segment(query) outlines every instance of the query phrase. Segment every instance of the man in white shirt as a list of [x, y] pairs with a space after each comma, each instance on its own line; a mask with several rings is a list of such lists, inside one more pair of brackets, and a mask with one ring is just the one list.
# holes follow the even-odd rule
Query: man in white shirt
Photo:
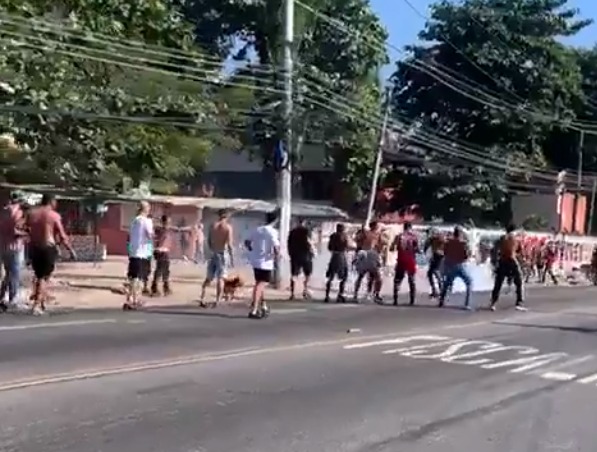
[[124, 310], [135, 309], [140, 306], [139, 297], [141, 281], [147, 280], [151, 269], [151, 259], [153, 252], [153, 245], [154, 233], [153, 220], [149, 218], [150, 208], [149, 202], [141, 201], [138, 208], [137, 215], [131, 223], [129, 230], [128, 252], [129, 260], [127, 275], [129, 282], [129, 287], [125, 304], [123, 306]]
[[264, 290], [266, 285], [270, 283], [274, 269], [275, 261], [279, 252], [280, 244], [278, 231], [273, 227], [273, 223], [277, 220], [277, 212], [271, 212], [266, 214], [265, 224], [256, 228], [245, 242], [245, 245], [249, 252], [248, 257], [254, 272], [255, 284], [253, 289], [251, 310], [248, 318], [259, 319], [266, 317], [269, 313], [269, 309], [264, 300]]

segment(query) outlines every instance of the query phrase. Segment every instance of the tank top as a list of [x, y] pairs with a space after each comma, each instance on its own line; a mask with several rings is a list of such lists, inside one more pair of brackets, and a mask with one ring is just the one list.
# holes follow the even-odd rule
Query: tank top
[[416, 262], [416, 253], [418, 249], [418, 242], [417, 238], [413, 233], [409, 232], [405, 232], [398, 236], [397, 245], [397, 262], [400, 264], [405, 263], [411, 264]]

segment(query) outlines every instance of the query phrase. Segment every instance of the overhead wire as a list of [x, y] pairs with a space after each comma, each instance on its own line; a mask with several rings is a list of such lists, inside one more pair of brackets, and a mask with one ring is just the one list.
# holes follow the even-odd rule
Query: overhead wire
[[[156, 69], [146, 65], [142, 66], [135, 65], [134, 68], [141, 70], [148, 70]], [[105, 63], [120, 64], [123, 62], [106, 59], [99, 59], [100, 61]], [[78, 57], [89, 58], [90, 55], [85, 55], [74, 53], [70, 53], [67, 55]], [[326, 103], [316, 102], [320, 107], [326, 108]], [[459, 154], [461, 158], [466, 158], [471, 156], [460, 153], [462, 154]], [[52, 51], [56, 52], [59, 49], [54, 49], [46, 48], [46, 50]], [[65, 43], [60, 41], [55, 44], [69, 45]], [[145, 63], [152, 62], [147, 59], [141, 60]], [[455, 152], [453, 148], [448, 151], [454, 155]], [[154, 63], [162, 65], [163, 63], [162, 61], [154, 62]], [[247, 87], [246, 85], [236, 84], [238, 86]], [[31, 37], [27, 35], [20, 37], [27, 38]], [[199, 78], [201, 81], [205, 82], [207, 80]], [[309, 100], [313, 101], [312, 96]], [[345, 116], [348, 112], [344, 111]], [[90, 59], [94, 59], [92, 55]], [[162, 53], [162, 56], [167, 56]], [[188, 70], [188, 67], [183, 68]], [[344, 107], [348, 106], [345, 103]], [[124, 65], [129, 67], [131, 65]], [[122, 45], [121, 48], [125, 48]], [[160, 73], [164, 73], [162, 70]], [[97, 50], [96, 48], [92, 50]], [[180, 64], [176, 66], [181, 66]], [[328, 98], [324, 100], [329, 100]], [[429, 143], [429, 141], [426, 142]], [[84, 49], [87, 50], [89, 49]], [[176, 74], [179, 75], [181, 74]]]
[[[572, 120], [563, 120], [550, 113], [545, 113], [529, 111], [524, 107], [518, 106], [497, 98], [484, 89], [482, 90], [471, 86], [461, 80], [451, 76], [442, 73], [442, 71], [430, 64], [417, 58], [411, 58], [410, 62], [408, 58], [401, 63], [428, 75], [447, 87], [472, 100], [493, 108], [515, 111], [522, 113], [534, 118], [559, 124], [564, 127], [584, 132], [588, 134], [597, 134], [597, 129], [587, 129], [580, 126], [584, 125], [586, 128], [586, 123], [579, 125], [578, 121]], [[363, 40], [363, 42], [371, 48], [378, 50], [387, 46], [403, 55], [406, 53], [397, 47], [374, 36], [361, 36], [339, 19], [333, 18], [310, 6], [305, 4], [300, 0], [295, 0], [295, 3], [318, 17], [325, 22], [334, 27]], [[501, 102], [500, 106], [479, 98], [480, 97], [491, 99], [495, 102]], [[465, 86], [475, 93], [468, 92], [462, 88]], [[597, 126], [597, 122], [591, 122], [591, 124]], [[451, 80], [448, 82], [442, 76]], [[460, 84], [462, 87], [455, 86]]]

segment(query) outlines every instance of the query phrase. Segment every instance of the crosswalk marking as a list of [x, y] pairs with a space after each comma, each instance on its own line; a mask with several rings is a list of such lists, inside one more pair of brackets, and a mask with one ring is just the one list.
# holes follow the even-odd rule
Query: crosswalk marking
[[576, 374], [569, 373], [563, 372], [557, 372], [553, 371], [555, 372], [546, 372], [540, 375], [542, 377], [541, 378], [550, 380], [559, 381], [570, 381], [575, 379], [576, 378]]

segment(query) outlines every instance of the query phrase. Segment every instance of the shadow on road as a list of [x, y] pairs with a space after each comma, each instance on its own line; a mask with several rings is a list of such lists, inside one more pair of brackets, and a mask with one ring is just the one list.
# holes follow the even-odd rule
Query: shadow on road
[[556, 325], [533, 324], [529, 323], [524, 323], [504, 322], [496, 321], [492, 323], [496, 325], [512, 326], [524, 328], [546, 329], [551, 330], [558, 330], [564, 332], [574, 332], [588, 334], [597, 333], [597, 327], [568, 326]]

